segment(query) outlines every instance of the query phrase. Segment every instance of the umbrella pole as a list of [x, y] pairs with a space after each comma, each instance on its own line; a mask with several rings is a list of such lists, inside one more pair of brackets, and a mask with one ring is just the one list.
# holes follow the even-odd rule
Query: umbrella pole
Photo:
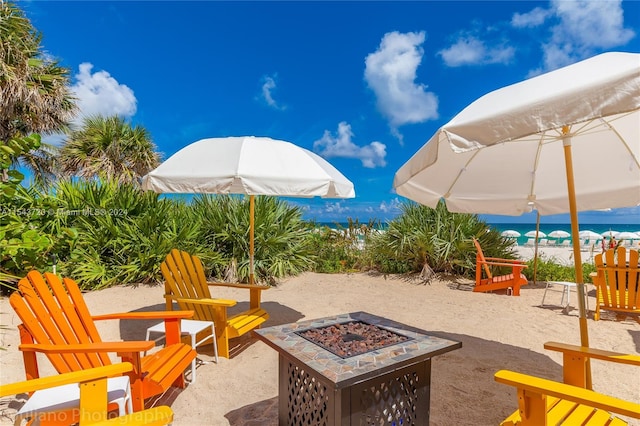
[[[563, 143], [567, 181], [567, 185], [570, 211], [572, 235], [574, 258], [577, 294], [578, 298], [580, 332], [581, 346], [585, 347], [589, 347], [588, 333], [586, 312], [584, 283], [579, 238], [575, 237], [579, 235], [579, 231], [574, 178], [572, 161], [571, 140], [568, 126], [564, 126], [562, 130], [563, 134]], [[590, 359], [587, 357], [585, 367], [586, 389], [592, 389], [592, 381], [590, 363]]]
[[540, 215], [539, 211], [537, 211], [536, 232], [536, 238], [534, 256], [534, 277], [533, 275], [534, 287], [537, 283], [537, 274], [538, 252], [538, 238], [540, 222]]
[[254, 270], [254, 227], [255, 205], [255, 195], [250, 195], [250, 237], [249, 244], [250, 242], [249, 253], [249, 284], [253, 285], [255, 283]]

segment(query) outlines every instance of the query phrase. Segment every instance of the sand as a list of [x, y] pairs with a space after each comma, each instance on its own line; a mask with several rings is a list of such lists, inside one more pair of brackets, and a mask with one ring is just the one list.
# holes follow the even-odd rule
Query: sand
[[[543, 344], [549, 340], [579, 345], [577, 309], [560, 307], [561, 288], [551, 289], [546, 297], [547, 306], [540, 306], [544, 290], [544, 283], [523, 287], [519, 297], [496, 294], [473, 293], [471, 281], [456, 279], [440, 279], [424, 285], [398, 276], [373, 275], [364, 273], [334, 275], [307, 273], [286, 280], [263, 294], [263, 305], [272, 315], [266, 326], [324, 317], [347, 312], [364, 311], [417, 327], [435, 335], [462, 342], [462, 348], [433, 358], [431, 398], [431, 425], [496, 425], [517, 407], [515, 389], [495, 382], [493, 376], [499, 369], [509, 369], [555, 380], [562, 380], [561, 354], [544, 350]], [[171, 406], [175, 413], [174, 425], [277, 425], [278, 361], [277, 352], [255, 338], [245, 337], [238, 340], [231, 358], [200, 365], [197, 371], [197, 382], [180, 391], [171, 391], [160, 401]], [[163, 287], [119, 287], [87, 293], [85, 297], [93, 314], [121, 311], [163, 309]], [[604, 349], [637, 354], [640, 350], [640, 323], [633, 319], [617, 320], [615, 316], [605, 313], [600, 321], [588, 320], [591, 346]], [[640, 402], [640, 381], [637, 367], [616, 365], [593, 361], [594, 389], [625, 399]], [[0, 324], [9, 327], [0, 331], [0, 345], [7, 351], [0, 351], [1, 383], [23, 380], [22, 358], [18, 350], [19, 338], [16, 328], [18, 322], [6, 299], [0, 300]], [[104, 340], [144, 339], [146, 327], [153, 325], [143, 321], [108, 321], [98, 324]], [[9, 397], [0, 399], [0, 424], [9, 424], [19, 402]], [[247, 308], [248, 294], [238, 289], [223, 289], [217, 296], [239, 300], [238, 309]], [[200, 360], [213, 361], [213, 352], [211, 345], [199, 348]], [[589, 303], [592, 308], [595, 304], [593, 287], [589, 286]], [[41, 375], [52, 374], [50, 367], [41, 369]]]

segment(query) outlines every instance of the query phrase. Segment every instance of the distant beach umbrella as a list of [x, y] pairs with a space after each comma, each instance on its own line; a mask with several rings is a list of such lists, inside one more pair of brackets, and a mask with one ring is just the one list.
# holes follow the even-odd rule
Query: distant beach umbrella
[[537, 235], [537, 238], [545, 238], [547, 237], [546, 233], [539, 231], [536, 235], [536, 231], [534, 230], [530, 231], [529, 230], [526, 234], [525, 232], [525, 236], [531, 238], [536, 238]]
[[610, 230], [603, 233], [603, 236], [611, 238], [611, 237], [618, 238], [618, 236], [620, 233], [619, 231], [611, 230]]
[[595, 232], [591, 230], [584, 230], [579, 232], [579, 237], [582, 239], [594, 240], [603, 238], [603, 235]]
[[555, 230], [551, 232], [547, 235], [551, 238], [558, 238], [556, 239], [568, 238], [572, 235], [571, 234], [563, 230]]
[[521, 235], [518, 231], [512, 230], [506, 230], [501, 233], [501, 236], [508, 238], [517, 238], [521, 236]]
[[632, 240], [640, 239], [640, 235], [636, 233], [632, 232], [625, 231], [623, 232], [619, 232], [616, 237], [617, 239]]

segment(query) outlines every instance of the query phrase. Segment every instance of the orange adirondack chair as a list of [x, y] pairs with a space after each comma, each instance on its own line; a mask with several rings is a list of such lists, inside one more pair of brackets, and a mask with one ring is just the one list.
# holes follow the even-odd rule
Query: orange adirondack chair
[[[519, 260], [485, 257], [478, 241], [474, 238], [473, 241], [477, 249], [476, 262], [476, 283], [473, 292], [486, 292], [510, 288], [514, 296], [519, 296], [520, 292], [520, 287], [528, 283], [527, 278], [522, 274], [522, 270], [527, 267], [526, 263]], [[490, 266], [495, 266], [508, 267], [512, 268], [512, 273], [507, 275], [493, 276]], [[485, 277], [482, 276], [484, 271]]]
[[640, 314], [640, 279], [639, 256], [638, 250], [629, 250], [629, 260], [627, 264], [627, 249], [621, 246], [616, 249], [609, 249], [603, 254], [595, 255], [595, 263], [597, 271], [590, 275], [596, 288], [597, 298], [596, 310], [594, 316], [594, 320], [600, 320], [600, 310], [612, 311], [621, 314]]
[[[195, 312], [193, 320], [214, 321], [216, 331], [218, 354], [228, 359], [230, 355], [229, 339], [243, 335], [258, 327], [269, 318], [269, 314], [260, 306], [261, 292], [270, 287], [258, 285], [207, 282], [203, 267], [199, 258], [184, 251], [172, 249], [160, 267], [165, 280], [165, 288], [166, 310], [172, 310], [174, 300], [182, 310], [191, 310]], [[227, 309], [237, 304], [235, 300], [212, 298], [210, 293], [209, 286], [221, 286], [248, 289], [250, 294], [250, 306], [248, 310], [231, 316], [227, 314]], [[198, 340], [206, 337], [198, 335]]]
[[[19, 348], [22, 352], [27, 379], [39, 378], [36, 352], [44, 353], [59, 374], [113, 364], [107, 353], [117, 353], [121, 360], [133, 364], [133, 371], [129, 372], [133, 407], [134, 411], [143, 410], [145, 398], [161, 394], [172, 386], [185, 387], [183, 373], [197, 354], [190, 346], [180, 342], [180, 319], [191, 318], [193, 311], [155, 312], [136, 312], [91, 316], [77, 284], [69, 278], [62, 279], [51, 273], [42, 274], [37, 271], [32, 271], [18, 283], [18, 290], [10, 296], [10, 303], [23, 323], [19, 325], [21, 344]], [[108, 319], [164, 319], [166, 328], [166, 347], [148, 356], [140, 355], [156, 346], [153, 341], [135, 341], [103, 342], [93, 321]]]

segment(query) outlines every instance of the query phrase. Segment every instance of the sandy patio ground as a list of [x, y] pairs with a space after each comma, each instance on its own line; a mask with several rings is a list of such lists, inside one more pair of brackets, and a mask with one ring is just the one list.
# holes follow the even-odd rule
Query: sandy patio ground
[[[307, 273], [288, 279], [263, 294], [264, 306], [272, 315], [266, 326], [324, 317], [346, 312], [365, 311], [416, 327], [435, 335], [462, 342], [462, 348], [434, 358], [433, 362], [431, 400], [431, 425], [496, 425], [517, 407], [515, 389], [494, 382], [493, 375], [499, 369], [509, 369], [561, 381], [561, 354], [542, 349], [547, 340], [579, 344], [577, 309], [566, 311], [559, 305], [561, 298], [560, 288], [551, 289], [546, 296], [547, 306], [540, 306], [544, 290], [544, 284], [523, 286], [520, 297], [472, 292], [472, 283], [465, 280], [436, 280], [427, 285], [407, 280], [402, 277], [359, 273], [333, 275]], [[278, 360], [276, 351], [254, 338], [241, 338], [231, 358], [198, 366], [196, 384], [164, 396], [162, 401], [170, 405], [175, 413], [175, 425], [277, 425]], [[118, 287], [85, 294], [93, 315], [117, 311], [163, 310], [162, 286], [142, 287]], [[588, 320], [591, 346], [628, 353], [640, 353], [640, 323], [630, 318], [620, 321], [606, 312], [601, 321]], [[593, 365], [595, 390], [640, 403], [640, 381], [637, 367], [613, 365], [595, 361]], [[0, 301], [0, 324], [9, 327], [0, 331], [0, 345], [7, 351], [0, 351], [0, 377], [3, 384], [23, 379], [22, 359], [18, 349], [17, 320], [6, 298]], [[153, 325], [143, 321], [109, 321], [98, 324], [105, 340], [144, 339], [146, 327]], [[237, 309], [247, 308], [249, 294], [237, 289], [224, 289], [216, 296], [238, 300]], [[11, 424], [10, 417], [19, 401], [4, 397], [0, 402], [1, 424]], [[212, 345], [199, 349], [201, 360], [212, 361]], [[589, 286], [589, 303], [592, 308], [595, 304], [593, 287]], [[51, 374], [52, 370], [43, 368], [41, 374]]]

